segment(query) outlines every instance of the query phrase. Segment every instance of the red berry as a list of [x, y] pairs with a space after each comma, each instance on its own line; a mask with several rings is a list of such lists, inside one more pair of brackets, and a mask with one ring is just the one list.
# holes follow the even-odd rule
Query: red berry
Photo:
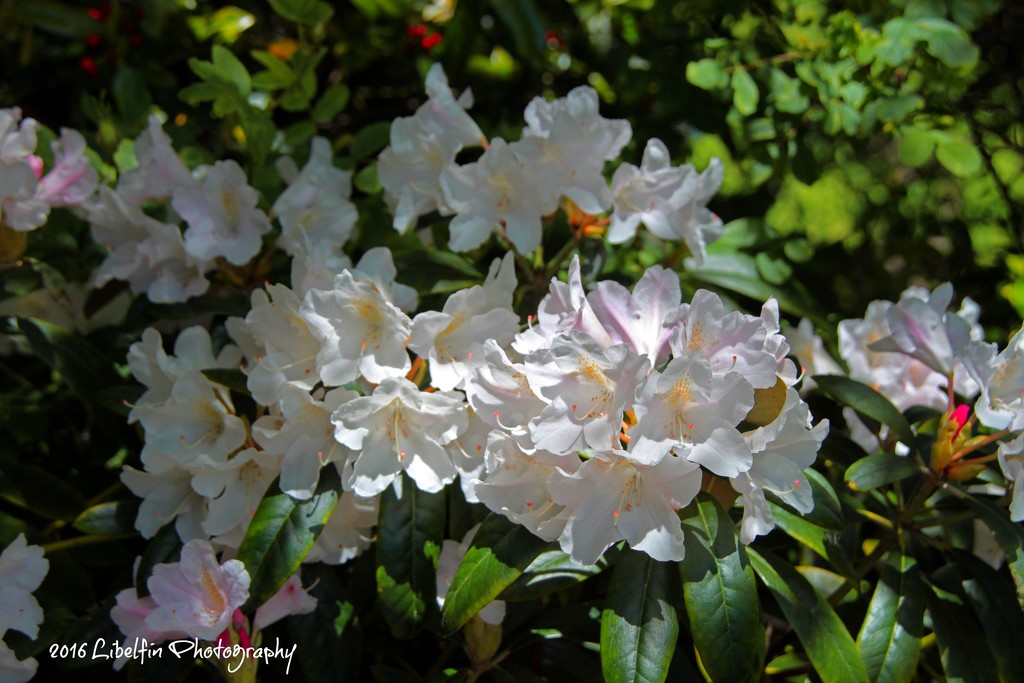
[[427, 35], [422, 38], [420, 42], [421, 46], [424, 50], [430, 50], [441, 43], [443, 39], [442, 35], [438, 33], [432, 33], [434, 34]]

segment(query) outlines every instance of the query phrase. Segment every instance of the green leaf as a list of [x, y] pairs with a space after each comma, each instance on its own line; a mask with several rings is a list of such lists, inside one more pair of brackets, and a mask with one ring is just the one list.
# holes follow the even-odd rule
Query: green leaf
[[949, 172], [958, 177], [965, 177], [973, 175], [981, 168], [982, 162], [980, 154], [974, 145], [969, 142], [950, 136], [942, 136], [937, 139], [936, 158]]
[[790, 536], [812, 550], [824, 559], [831, 563], [843, 576], [852, 581], [856, 581], [856, 572], [846, 552], [835, 541], [835, 533], [825, 529], [769, 501], [769, 507], [775, 519], [777, 527], [784, 531]]
[[209, 16], [195, 15], [188, 17], [187, 21], [195, 36], [201, 41], [216, 35], [226, 42], [231, 43], [238, 39], [240, 34], [255, 24], [255, 17], [246, 11], [234, 6], [226, 6], [219, 9]]
[[444, 602], [442, 614], [442, 629], [449, 635], [458, 629], [509, 586], [545, 551], [551, 549], [551, 544], [536, 536], [523, 526], [514, 523], [496, 513], [492, 513], [485, 518], [473, 539], [471, 546], [457, 569]]
[[135, 571], [134, 583], [138, 597], [144, 597], [149, 594], [148, 587], [148, 579], [151, 575], [154, 567], [158, 564], [172, 563], [178, 558], [182, 544], [176, 531], [175, 524], [171, 522], [162, 526], [149, 542], [140, 559], [138, 566]]
[[96, 24], [80, 6], [73, 6], [67, 3], [56, 0], [20, 0], [11, 4], [7, 11], [22, 21], [34, 27], [53, 34], [74, 38], [81, 38], [96, 31]]
[[28, 318], [18, 318], [18, 325], [36, 354], [45, 364], [58, 373], [63, 381], [89, 406], [100, 404], [110, 408], [98, 401], [98, 392], [102, 389], [123, 383], [114, 371], [110, 361], [83, 337], [40, 319]]
[[519, 57], [535, 62], [542, 55], [545, 43], [545, 20], [540, 14], [533, 0], [517, 0], [517, 2], [507, 2], [503, 0], [491, 0], [490, 4], [500, 20], [511, 32]]
[[116, 72], [112, 86], [113, 94], [118, 110], [130, 127], [141, 123], [148, 113], [152, 103], [146, 79], [139, 70], [126, 66], [120, 66]]
[[756, 84], [748, 72], [744, 70], [740, 70], [733, 73], [731, 83], [733, 90], [733, 103], [736, 108], [742, 115], [747, 116], [752, 114], [756, 111], [759, 99], [759, 92]]
[[299, 501], [280, 491], [278, 484], [274, 483], [259, 505], [239, 549], [237, 558], [244, 563], [251, 578], [249, 599], [244, 611], [250, 611], [261, 605], [278, 591], [301, 564], [309, 552], [337, 504], [341, 487], [336, 468], [328, 466], [321, 471], [319, 484], [311, 499]]
[[772, 100], [779, 111], [791, 114], [801, 114], [810, 106], [809, 98], [801, 92], [801, 81], [788, 75], [780, 69], [773, 69], [771, 73], [771, 90]]
[[268, 112], [246, 105], [240, 109], [240, 121], [248, 146], [249, 152], [257, 164], [263, 164], [272, 149], [277, 130]]
[[815, 670], [824, 683], [843, 683], [868, 682], [868, 677], [853, 639], [833, 609], [803, 576], [786, 562], [766, 552], [762, 554], [748, 547], [747, 552], [752, 566], [763, 582], [774, 595], [786, 618], [799, 637]]
[[351, 144], [350, 153], [353, 159], [360, 160], [375, 154], [381, 150], [389, 143], [391, 123], [387, 121], [382, 121], [369, 124], [356, 133]]
[[314, 120], [320, 123], [327, 123], [331, 121], [344, 109], [348, 102], [350, 94], [349, 89], [344, 83], [338, 83], [328, 88], [321, 96], [312, 114]]
[[537, 599], [575, 585], [599, 573], [608, 565], [602, 556], [595, 565], [584, 565], [572, 560], [570, 555], [559, 549], [542, 552], [511, 585], [507, 586], [497, 597], [504, 601], [521, 601]]
[[1016, 588], [1018, 604], [1024, 609], [1024, 527], [1011, 521], [1005, 509], [997, 508], [989, 503], [973, 497], [969, 497], [964, 500], [971, 509], [991, 531], [1006, 556], [1006, 561], [1014, 581]]
[[914, 168], [922, 166], [931, 159], [935, 146], [935, 142], [929, 130], [916, 127], [910, 127], [902, 132], [899, 140], [900, 144], [899, 150], [900, 160], [904, 163]]
[[686, 67], [686, 79], [692, 84], [702, 89], [711, 91], [725, 88], [729, 82], [729, 77], [722, 65], [714, 59], [707, 58], [688, 63]]
[[285, 19], [309, 26], [315, 26], [327, 21], [333, 14], [333, 8], [326, 3], [319, 0], [269, 0], [271, 6], [276, 13]]
[[345, 598], [340, 574], [334, 566], [315, 563], [304, 565], [302, 572], [303, 583], [317, 600], [316, 610], [308, 614], [294, 615], [287, 620], [288, 635], [291, 643], [299, 644], [294, 656], [305, 679], [311, 681], [340, 681], [355, 671], [359, 671], [362, 654], [363, 632], [359, 617], [352, 603]]
[[254, 59], [264, 66], [266, 70], [253, 75], [253, 86], [260, 89], [269, 90], [275, 90], [287, 88], [294, 82], [296, 75], [290, 66], [283, 60], [268, 52], [259, 50], [254, 50], [249, 53]]
[[919, 468], [911, 458], [887, 453], [880, 453], [867, 456], [853, 463], [846, 471], [845, 478], [852, 490], [857, 491], [866, 491], [907, 478], [919, 472]]
[[251, 77], [242, 62], [228, 49], [220, 45], [215, 45], [212, 50], [212, 61], [218, 75], [223, 81], [233, 84], [242, 96], [247, 96], [251, 91]]
[[917, 449], [915, 438], [909, 424], [902, 414], [882, 395], [870, 387], [854, 380], [839, 375], [817, 375], [812, 378], [821, 389], [841, 403], [850, 407], [858, 412], [891, 428], [900, 441], [913, 450]]
[[0, 461], [0, 499], [21, 508], [52, 519], [69, 519], [77, 515], [86, 504], [75, 486], [44, 469], [18, 461], [6, 455]]
[[921, 640], [924, 634], [924, 599], [920, 577], [914, 558], [908, 555], [893, 553], [881, 569], [879, 581], [868, 607], [868, 611], [858, 636], [857, 644], [870, 679], [879, 683], [898, 683], [911, 680], [916, 670]]
[[952, 22], [936, 17], [918, 18], [915, 23], [917, 29], [926, 42], [926, 48], [929, 53], [949, 67], [972, 67], [977, 64], [979, 57], [979, 49], [971, 42], [970, 37], [964, 30]]
[[379, 179], [377, 169], [377, 162], [372, 162], [358, 172], [353, 179], [354, 186], [360, 191], [366, 194], [376, 194], [382, 192], [382, 186]]
[[755, 263], [757, 267], [759, 275], [768, 283], [776, 285], [782, 285], [790, 279], [793, 273], [792, 268], [783, 258], [774, 258], [764, 251], [759, 251], [755, 257]]
[[666, 680], [675, 649], [679, 628], [676, 607], [678, 600], [678, 580], [675, 562], [658, 562], [645, 553], [630, 549], [620, 555], [612, 576], [601, 617], [600, 649], [602, 670], [606, 683], [662, 682]]
[[709, 495], [701, 493], [695, 502], [682, 510], [680, 515], [685, 536], [685, 556], [680, 566], [685, 606], [695, 647], [705, 670], [713, 681], [760, 681], [765, 655], [765, 635], [755, 578], [743, 546], [738, 543], [735, 526], [728, 514]]
[[395, 491], [396, 486], [389, 487], [381, 496], [378, 530], [377, 555], [377, 581], [378, 605], [395, 638], [410, 638], [416, 634], [429, 613], [436, 609], [436, 567], [444, 537], [446, 505], [444, 492], [428, 493], [416, 488], [415, 483], [404, 473], [399, 481], [400, 493]]
[[135, 530], [135, 521], [140, 505], [139, 500], [127, 500], [103, 503], [92, 506], [81, 512], [74, 521], [72, 525], [75, 529], [87, 534], [112, 535], [131, 533]]
[[212, 382], [219, 384], [231, 390], [244, 395], [249, 395], [249, 390], [247, 384], [247, 377], [240, 369], [232, 368], [214, 368], [202, 370], [202, 374]]
[[933, 583], [923, 592], [939, 648], [943, 668], [949, 680], [984, 683], [998, 680], [996, 665], [990, 648], [983, 635], [983, 629], [971, 611], [965, 604], [962, 595], [943, 589]]

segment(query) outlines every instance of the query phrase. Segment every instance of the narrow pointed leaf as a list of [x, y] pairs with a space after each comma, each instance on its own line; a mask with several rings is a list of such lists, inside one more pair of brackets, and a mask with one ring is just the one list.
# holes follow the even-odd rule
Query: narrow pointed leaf
[[483, 521], [453, 578], [451, 587], [445, 599], [442, 615], [442, 627], [445, 633], [451, 633], [457, 630], [519, 577], [541, 553], [551, 549], [551, 544], [536, 536], [527, 529], [510, 521], [501, 515], [492, 513]]
[[900, 441], [912, 449], [916, 448], [914, 435], [908, 422], [896, 407], [878, 392], [866, 385], [846, 377], [834, 375], [817, 375], [812, 378], [820, 388], [841, 403], [851, 407], [858, 412], [891, 428]]
[[678, 596], [676, 564], [672, 562], [659, 562], [642, 552], [627, 550], [619, 558], [614, 570], [602, 613], [600, 644], [602, 670], [606, 683], [659, 683], [667, 679], [678, 636], [678, 621], [675, 604]]
[[701, 494], [696, 501], [680, 513], [686, 538], [686, 554], [680, 566], [685, 607], [697, 652], [705, 669], [712, 680], [744, 681], [760, 680], [764, 664], [764, 627], [755, 578], [744, 549], [738, 542], [734, 522], [708, 494]]
[[299, 501], [280, 491], [276, 481], [259, 505], [239, 549], [237, 558], [245, 564], [251, 578], [249, 600], [246, 606], [246, 612], [256, 608], [275, 594], [301, 565], [335, 508], [341, 487], [336, 468], [328, 467], [322, 470], [319, 484], [312, 498], [306, 501]]
[[594, 565], [583, 565], [571, 559], [570, 555], [559, 549], [542, 552], [514, 582], [502, 591], [498, 598], [507, 601], [520, 601], [536, 599], [574, 585], [599, 573], [608, 566], [603, 557]]
[[431, 611], [436, 609], [436, 567], [444, 537], [446, 503], [444, 493], [427, 493], [417, 488], [412, 480], [403, 474], [400, 496], [392, 486], [381, 495], [377, 550], [377, 583], [378, 605], [393, 635], [398, 638], [409, 638], [416, 634]]
[[868, 676], [853, 639], [834, 610], [799, 572], [782, 560], [766, 552], [761, 554], [748, 547], [747, 552], [754, 570], [775, 597], [784, 615], [799, 637], [815, 670], [824, 683], [855, 683], [868, 681]]
[[857, 643], [870, 680], [880, 683], [897, 683], [912, 679], [917, 666], [921, 639], [924, 634], [924, 599], [920, 578], [914, 557], [898, 554], [882, 567], [880, 580], [872, 597], [865, 620], [859, 633]]

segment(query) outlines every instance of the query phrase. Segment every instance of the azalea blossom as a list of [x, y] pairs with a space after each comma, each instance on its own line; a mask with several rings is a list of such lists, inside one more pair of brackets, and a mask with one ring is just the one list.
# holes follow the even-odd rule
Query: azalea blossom
[[61, 139], [52, 143], [55, 164], [52, 170], [41, 179], [38, 186], [36, 196], [51, 206], [76, 207], [91, 197], [98, 184], [98, 175], [84, 154], [86, 146], [83, 136], [77, 131], [64, 128], [61, 132]]
[[169, 199], [177, 189], [194, 184], [192, 174], [175, 151], [170, 139], [163, 130], [160, 119], [154, 115], [150, 115], [147, 128], [134, 141], [135, 157], [138, 163], [137, 167], [126, 171], [118, 178], [117, 193], [133, 206], [148, 200], [159, 199]]
[[20, 108], [0, 109], [0, 219], [13, 230], [24, 232], [36, 229], [45, 222], [49, 212], [49, 204], [37, 195], [37, 187], [42, 169], [42, 160], [34, 155], [37, 139], [38, 122], [31, 118], [22, 119]]

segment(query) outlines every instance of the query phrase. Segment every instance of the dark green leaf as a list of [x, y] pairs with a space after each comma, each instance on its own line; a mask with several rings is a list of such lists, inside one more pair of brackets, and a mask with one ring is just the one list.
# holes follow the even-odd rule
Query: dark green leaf
[[895, 433], [899, 440], [912, 449], [916, 449], [915, 439], [909, 424], [900, 412], [882, 395], [870, 387], [854, 380], [839, 375], [817, 375], [812, 378], [821, 389], [843, 404], [848, 406], [860, 413], [890, 427]]
[[[846, 527], [846, 520], [838, 496], [827, 479], [817, 471], [809, 469], [804, 472], [812, 492], [813, 506], [811, 511], [800, 516], [807, 522], [832, 531], [843, 531]], [[796, 514], [789, 505], [770, 492], [766, 491], [766, 495], [770, 501]]]
[[174, 523], [165, 524], [150, 540], [135, 572], [135, 581], [136, 591], [139, 597], [143, 597], [149, 594], [148, 585], [148, 580], [155, 565], [174, 562], [179, 555], [182, 544], [178, 536]]
[[866, 491], [910, 477], [919, 472], [917, 464], [909, 457], [886, 453], [880, 453], [867, 456], [853, 463], [846, 471], [845, 478], [852, 491]]
[[152, 104], [147, 82], [142, 73], [136, 69], [126, 66], [120, 66], [116, 72], [113, 83], [113, 94], [118, 110], [130, 127], [142, 124]]
[[354, 160], [361, 160], [377, 153], [389, 143], [391, 123], [386, 121], [382, 121], [369, 124], [356, 133], [351, 143], [350, 154]]
[[344, 83], [338, 83], [328, 88], [321, 96], [313, 112], [313, 119], [318, 122], [323, 123], [329, 123], [344, 109], [349, 99], [349, 89]]
[[789, 623], [796, 632], [808, 655], [817, 673], [825, 683], [851, 683], [868, 681], [868, 677], [853, 639], [833, 609], [803, 576], [786, 562], [766, 552], [759, 553], [748, 547], [748, 554], [752, 565], [764, 584], [771, 590]]
[[765, 635], [755, 577], [742, 546], [738, 543], [735, 526], [728, 514], [708, 494], [701, 494], [696, 501], [682, 510], [680, 514], [685, 535], [686, 553], [680, 567], [685, 605], [696, 650], [705, 669], [712, 680], [743, 682], [760, 680], [765, 654]]
[[309, 26], [314, 26], [328, 20], [333, 14], [333, 8], [326, 3], [319, 0], [270, 0], [270, 4], [274, 11], [285, 19]]
[[943, 667], [948, 679], [968, 683], [987, 683], [998, 680], [996, 665], [990, 647], [983, 635], [984, 631], [960, 594], [948, 591], [936, 585], [929, 585], [923, 592], [938, 644]]
[[44, 469], [20, 462], [5, 456], [0, 462], [0, 498], [16, 506], [53, 519], [69, 519], [77, 515], [82, 509], [85, 503], [75, 486]]
[[95, 405], [98, 390], [121, 383], [109, 360], [81, 336], [40, 319], [18, 318], [18, 325], [41, 360], [56, 372], [87, 405]]
[[986, 501], [971, 497], [966, 499], [966, 503], [971, 509], [992, 532], [1006, 556], [1006, 561], [1016, 586], [1018, 604], [1024, 609], [1024, 527], [1011, 521], [1005, 509], [997, 508]]
[[212, 382], [219, 384], [231, 390], [244, 395], [249, 395], [249, 390], [247, 386], [247, 377], [241, 370], [232, 368], [213, 368], [202, 370], [203, 375]]
[[605, 682], [612, 683], [662, 682], [666, 680], [675, 648], [679, 630], [676, 609], [678, 590], [676, 567], [675, 562], [658, 562], [645, 553], [629, 549], [620, 555], [612, 576], [601, 617], [601, 663]]
[[398, 638], [409, 638], [416, 634], [429, 613], [436, 609], [436, 567], [444, 537], [446, 505], [445, 493], [428, 493], [418, 489], [410, 478], [404, 473], [400, 481], [401, 494], [396, 493], [394, 485], [381, 495], [377, 549], [377, 582], [378, 604], [394, 636]]
[[574, 585], [601, 572], [607, 565], [602, 557], [595, 565], [583, 565], [576, 562], [563, 550], [551, 550], [542, 553], [527, 567], [523, 574], [501, 592], [499, 599], [506, 601], [522, 601], [536, 599]]
[[312, 613], [290, 617], [287, 624], [290, 641], [299, 645], [296, 651], [297, 664], [308, 681], [342, 681], [354, 671], [359, 671], [363, 638], [362, 627], [353, 605], [344, 598], [344, 590], [339, 574], [335, 567], [319, 563], [303, 566], [303, 585], [312, 586], [309, 591], [317, 600], [317, 607]]
[[113, 535], [129, 533], [135, 531], [135, 522], [140, 504], [138, 500], [125, 500], [98, 504], [84, 510], [73, 522], [74, 528], [87, 534]]
[[473, 539], [471, 546], [457, 569], [443, 607], [442, 626], [446, 633], [453, 633], [516, 580], [543, 551], [550, 549], [551, 544], [536, 536], [523, 526], [513, 523], [501, 515], [492, 512], [483, 522]]
[[244, 563], [251, 578], [249, 600], [245, 609], [249, 611], [261, 605], [276, 593], [301, 565], [336, 506], [341, 488], [336, 468], [328, 466], [321, 471], [319, 484], [311, 499], [299, 501], [280, 491], [275, 481], [257, 509], [239, 549], [237, 558]]
[[879, 683], [898, 683], [911, 680], [917, 667], [921, 639], [924, 634], [924, 600], [921, 581], [914, 557], [894, 552], [881, 570], [880, 577], [858, 637], [857, 643], [870, 679]]
[[828, 561], [844, 576], [851, 580], [855, 580], [856, 572], [846, 552], [834, 541], [835, 533], [825, 529], [786, 509], [773, 503], [769, 502], [769, 506], [775, 519], [777, 526], [793, 538], [814, 551], [824, 559]]

